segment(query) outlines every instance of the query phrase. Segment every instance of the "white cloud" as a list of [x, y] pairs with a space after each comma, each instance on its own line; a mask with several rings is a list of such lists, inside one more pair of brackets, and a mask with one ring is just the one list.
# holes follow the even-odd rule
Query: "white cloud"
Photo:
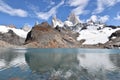
[[0, 1], [0, 12], [3, 12], [8, 14], [12, 16], [27, 17], [28, 15], [29, 14], [25, 11], [21, 9], [17, 9], [13, 8], [1, 0]]
[[87, 20], [87, 22], [91, 20], [95, 22], [99, 19], [98, 18], [96, 15], [92, 15], [90, 18], [90, 19]]
[[44, 10], [50, 9], [53, 5], [57, 4], [52, 0], [43, 0], [43, 2], [44, 2], [48, 5], [46, 9]]
[[89, 1], [90, 0], [69, 0], [68, 2], [69, 6], [74, 7], [76, 7], [71, 11], [73, 12], [77, 15], [78, 15], [82, 14], [86, 12], [84, 9], [87, 5]]
[[109, 20], [109, 16], [108, 15], [104, 15], [106, 16], [99, 17], [99, 21], [101, 21], [103, 23], [107, 22]]
[[51, 0], [50, 3], [50, 5], [54, 5], [56, 3]]
[[106, 7], [110, 7], [113, 6], [119, 2], [120, 2], [120, 0], [97, 0], [97, 7], [94, 11], [93, 14], [97, 14], [103, 12]]
[[87, 22], [91, 20], [95, 22], [99, 21], [103, 23], [107, 22], [109, 20], [109, 16], [107, 15], [103, 16], [99, 16], [93, 15], [88, 19], [86, 20]]
[[117, 20], [120, 20], [120, 12], [118, 12], [116, 17], [113, 19]]
[[51, 5], [54, 5], [56, 3], [52, 0], [44, 0], [42, 1]]
[[35, 14], [36, 14], [38, 18], [45, 20], [48, 20], [51, 16], [56, 15], [57, 11], [57, 10], [60, 6], [64, 4], [64, 1], [63, 0], [56, 6], [55, 6], [52, 8], [47, 12], [35, 12]]

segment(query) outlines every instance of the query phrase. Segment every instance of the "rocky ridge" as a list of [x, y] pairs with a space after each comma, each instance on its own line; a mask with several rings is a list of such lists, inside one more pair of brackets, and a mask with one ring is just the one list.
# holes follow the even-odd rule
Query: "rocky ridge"
[[[32, 28], [32, 29], [26, 26], [24, 26], [21, 30], [17, 30], [14, 26], [14, 30], [13, 27], [10, 27], [6, 29], [5, 29], [4, 25], [3, 27], [2, 25], [3, 29], [0, 30], [0, 39], [1, 43], [0, 46], [6, 46], [7, 48], [7, 44], [10, 45], [14, 45], [10, 47], [13, 47], [15, 44], [15, 48], [17, 46], [21, 47], [32, 48], [119, 48], [120, 46], [120, 28], [116, 27], [106, 26], [105, 24], [101, 23], [94, 22], [91, 20], [86, 23], [84, 23], [80, 22], [80, 21], [76, 15], [72, 14], [71, 14], [66, 21], [63, 22], [56, 17], [53, 17], [52, 21], [52, 25], [50, 25], [46, 22], [42, 22], [41, 24], [38, 24], [38, 21]], [[27, 32], [27, 37], [26, 35]], [[25, 37], [20, 37], [23, 36]]]
[[62, 32], [57, 29], [52, 28], [47, 22], [44, 22], [38, 25], [35, 25], [30, 32], [29, 32], [27, 37], [25, 41], [26, 46], [29, 47], [29, 46], [43, 48], [70, 48], [75, 47], [76, 43], [75, 39], [72, 37], [69, 36], [71, 35], [68, 35]]

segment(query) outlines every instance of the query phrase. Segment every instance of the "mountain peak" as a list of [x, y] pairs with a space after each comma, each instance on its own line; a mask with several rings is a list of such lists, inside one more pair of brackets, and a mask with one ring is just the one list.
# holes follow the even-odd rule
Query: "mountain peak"
[[58, 17], [54, 16], [52, 19], [52, 25], [54, 28], [58, 26], [61, 27], [63, 27], [64, 23], [60, 20], [56, 18]]
[[35, 25], [38, 25], [40, 23], [37, 21], [36, 20]]
[[81, 22], [78, 16], [73, 13], [72, 13], [68, 16], [67, 20], [73, 23], [73, 25], [75, 25], [79, 23], [81, 23]]

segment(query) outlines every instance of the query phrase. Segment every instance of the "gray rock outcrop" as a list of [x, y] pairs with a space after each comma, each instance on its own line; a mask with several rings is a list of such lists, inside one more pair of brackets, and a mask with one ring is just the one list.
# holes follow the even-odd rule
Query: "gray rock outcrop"
[[3, 41], [4, 41], [10, 44], [15, 45], [22, 45], [23, 44], [25, 39], [18, 36], [11, 30], [10, 30], [6, 33], [0, 33], [0, 40]]

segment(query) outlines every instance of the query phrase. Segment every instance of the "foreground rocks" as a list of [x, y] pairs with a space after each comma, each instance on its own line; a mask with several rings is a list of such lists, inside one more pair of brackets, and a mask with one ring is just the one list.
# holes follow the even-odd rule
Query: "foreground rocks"
[[10, 44], [10, 43], [0, 40], [0, 48], [19, 48], [20, 46]]

